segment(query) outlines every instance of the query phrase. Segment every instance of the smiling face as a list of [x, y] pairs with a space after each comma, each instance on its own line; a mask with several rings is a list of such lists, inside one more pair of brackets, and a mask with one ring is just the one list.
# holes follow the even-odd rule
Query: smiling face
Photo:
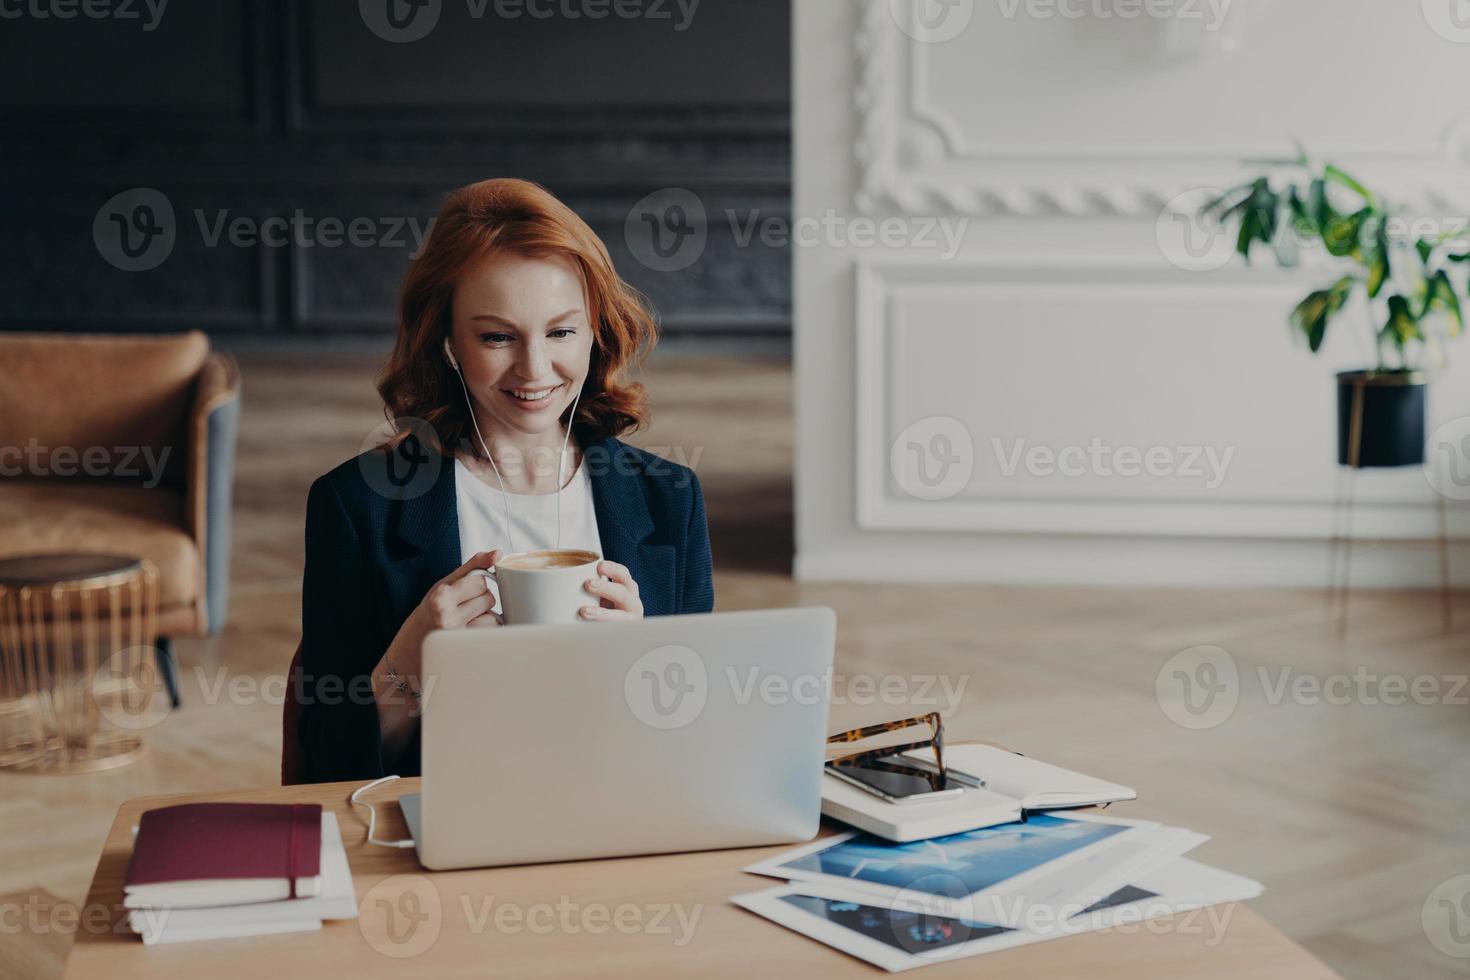
[[474, 405], [484, 438], [493, 446], [499, 439], [515, 444], [536, 443], [539, 436], [563, 434], [558, 421], [579, 392], [589, 370], [593, 336], [582, 279], [578, 267], [566, 256], [537, 257], [498, 253], [471, 269], [457, 284], [453, 294], [450, 342]]

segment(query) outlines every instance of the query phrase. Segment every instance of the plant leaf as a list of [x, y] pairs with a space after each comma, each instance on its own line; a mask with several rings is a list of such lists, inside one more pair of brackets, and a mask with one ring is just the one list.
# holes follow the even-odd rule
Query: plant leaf
[[1292, 135], [1292, 142], [1298, 154], [1297, 164], [1305, 168], [1310, 166], [1310, 157], [1304, 145], [1298, 136]]
[[1375, 195], [1356, 179], [1351, 176], [1337, 166], [1329, 164], [1324, 168], [1324, 178], [1328, 181], [1338, 184], [1351, 190], [1362, 198], [1365, 202], [1376, 203]]
[[1402, 353], [1407, 343], [1415, 339], [1423, 339], [1418, 320], [1412, 313], [1408, 300], [1400, 295], [1396, 294], [1388, 298], [1389, 316], [1379, 337], [1391, 341]]
[[1293, 244], [1307, 244], [1321, 236], [1320, 227], [1313, 214], [1309, 200], [1304, 200], [1298, 188], [1293, 186], [1290, 191], [1288, 205], [1291, 227], [1294, 234]]
[[[1205, 215], [1216, 213], [1222, 222], [1243, 208], [1249, 200], [1250, 185], [1242, 185], [1227, 190], [1217, 197], [1200, 207], [1200, 214]], [[1225, 205], [1233, 200], [1227, 208]]]
[[1323, 228], [1338, 215], [1327, 199], [1326, 182], [1321, 178], [1315, 178], [1309, 186], [1308, 195], [1309, 213], [1319, 228]]
[[1312, 292], [1295, 308], [1290, 318], [1291, 325], [1306, 338], [1310, 350], [1315, 353], [1319, 350], [1325, 338], [1325, 334], [1332, 317], [1342, 310], [1350, 297], [1353, 289], [1360, 280], [1350, 275], [1343, 277], [1327, 289]]
[[1254, 234], [1252, 230], [1252, 223], [1248, 213], [1242, 220], [1237, 233], [1236, 252], [1242, 256], [1246, 264], [1250, 264], [1250, 249], [1254, 239]]
[[1290, 324], [1305, 336], [1310, 350], [1315, 353], [1321, 348], [1330, 315], [1329, 311], [1330, 290], [1317, 290], [1312, 292], [1298, 304], [1290, 316]]
[[1460, 335], [1463, 330], [1463, 316], [1460, 302], [1447, 273], [1442, 269], [1427, 280], [1422, 315], [1428, 315], [1434, 312], [1441, 312], [1445, 314], [1449, 323], [1448, 335], [1452, 337]]
[[1298, 221], [1310, 221], [1310, 214], [1305, 203], [1301, 197], [1298, 189], [1294, 186], [1290, 189], [1289, 196], [1289, 207], [1292, 214]]
[[1340, 258], [1350, 256], [1357, 257], [1360, 250], [1360, 241], [1363, 225], [1372, 210], [1366, 208], [1349, 215], [1331, 215], [1323, 227], [1322, 235], [1324, 246], [1332, 256]]
[[1241, 213], [1240, 226], [1237, 236], [1236, 250], [1249, 264], [1251, 247], [1258, 241], [1269, 247], [1274, 236], [1277, 221], [1278, 197], [1270, 188], [1266, 178], [1262, 177], [1254, 181]]
[[1376, 232], [1374, 242], [1368, 257], [1368, 266], [1367, 287], [1370, 298], [1377, 298], [1390, 274], [1389, 257], [1389, 246], [1386, 221], [1380, 220]]

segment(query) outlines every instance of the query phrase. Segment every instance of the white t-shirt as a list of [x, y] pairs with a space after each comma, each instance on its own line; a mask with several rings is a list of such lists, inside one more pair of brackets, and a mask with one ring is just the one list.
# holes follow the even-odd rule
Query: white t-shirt
[[[498, 486], [486, 484], [455, 458], [455, 487], [461, 563], [476, 553], [499, 549], [509, 554], [512, 540], [507, 536], [505, 499], [509, 501], [510, 528], [516, 552], [557, 548], [587, 550], [603, 556], [587, 467], [580, 462], [570, 481], [561, 491], [560, 544], [557, 543], [557, 494], [527, 494], [507, 493], [504, 499]], [[492, 580], [489, 585], [499, 607], [498, 590]]]

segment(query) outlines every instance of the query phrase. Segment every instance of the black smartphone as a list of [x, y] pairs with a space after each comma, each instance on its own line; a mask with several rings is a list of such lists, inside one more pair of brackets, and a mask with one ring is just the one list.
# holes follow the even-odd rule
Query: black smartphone
[[826, 763], [827, 771], [834, 776], [890, 802], [901, 804], [935, 801], [960, 795], [970, 783], [963, 783], [936, 771], [930, 771], [893, 762], [894, 756], [876, 760], [875, 766]]

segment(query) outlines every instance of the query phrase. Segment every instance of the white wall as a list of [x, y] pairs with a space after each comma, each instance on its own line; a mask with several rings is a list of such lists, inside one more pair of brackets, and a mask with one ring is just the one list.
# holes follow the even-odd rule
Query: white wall
[[[1333, 371], [1362, 364], [1364, 351], [1344, 329], [1314, 358], [1289, 335], [1286, 313], [1325, 274], [1219, 264], [1230, 243], [1187, 253], [1169, 202], [1243, 177], [1242, 157], [1291, 154], [1291, 136], [1421, 207], [1470, 215], [1463, 80], [1470, 39], [1449, 20], [1433, 25], [1421, 3], [1338, 0], [1174, 0], [1175, 9], [1200, 19], [1104, 16], [1145, 6], [1140, 0], [916, 0], [796, 0], [794, 18], [795, 221], [808, 221], [808, 244], [795, 247], [797, 577], [808, 579], [1322, 585], [1336, 483]], [[1439, 499], [1418, 469], [1364, 472], [1357, 481], [1356, 534], [1391, 539], [1423, 539], [1436, 533]], [[1397, 547], [1357, 550], [1352, 570], [1356, 584], [1431, 584], [1439, 574], [1434, 550]], [[1432, 384], [1431, 424], [1470, 413], [1470, 340], [1450, 347], [1451, 367]], [[938, 487], [915, 481], [913, 443], [946, 450], [953, 462]], [[1119, 475], [1112, 453], [1153, 449], [1153, 474]], [[1028, 453], [1067, 453], [1074, 475], [1025, 464]], [[941, 13], [939, 41], [908, 18], [919, 7]], [[1453, 534], [1470, 537], [1470, 515], [1461, 505], [1450, 511]], [[865, 222], [888, 218], [890, 242], [869, 241]], [[1457, 578], [1470, 581], [1470, 547], [1456, 549]], [[940, 228], [964, 234], [949, 250]]]

